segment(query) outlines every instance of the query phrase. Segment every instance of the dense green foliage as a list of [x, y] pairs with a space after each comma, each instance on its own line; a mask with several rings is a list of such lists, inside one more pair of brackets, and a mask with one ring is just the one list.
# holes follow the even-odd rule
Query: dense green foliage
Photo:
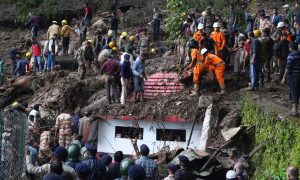
[[200, 12], [200, 13], [205, 10], [208, 6], [212, 7], [213, 10], [219, 14], [223, 15], [227, 14], [228, 10], [227, 8], [223, 8], [228, 6], [226, 0], [212, 0], [208, 1], [200, 0], [202, 1], [196, 0], [167, 0], [168, 18], [167, 16], [165, 23], [166, 25], [165, 29], [168, 35], [168, 38], [173, 40], [179, 37], [181, 30], [182, 24], [186, 17], [189, 10]]
[[49, 0], [2, 0], [1, 3], [4, 4], [16, 4], [17, 15], [16, 17], [18, 21], [23, 22], [26, 20], [29, 12], [35, 12], [37, 7], [38, 7], [42, 4], [43, 4], [45, 8], [43, 12], [46, 16], [50, 16], [51, 14], [56, 12], [55, 10], [55, 6], [52, 4], [50, 3], [53, 1]]
[[253, 142], [252, 147], [263, 144], [263, 146], [253, 157], [250, 163], [253, 174], [253, 179], [258, 179], [258, 180], [274, 178], [275, 179], [286, 179], [285, 171], [288, 166], [292, 165], [300, 167], [300, 144], [297, 142], [300, 142], [300, 133], [299, 129], [300, 123], [296, 120], [290, 119], [280, 120], [276, 114], [273, 114], [265, 111], [254, 103], [248, 98], [246, 97], [243, 103], [243, 125], [255, 125], [255, 132], [253, 132]]

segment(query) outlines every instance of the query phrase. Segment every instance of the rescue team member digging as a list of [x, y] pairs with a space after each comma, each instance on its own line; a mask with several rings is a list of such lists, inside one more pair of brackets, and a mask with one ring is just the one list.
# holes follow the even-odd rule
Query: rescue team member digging
[[222, 59], [215, 55], [209, 53], [207, 49], [205, 49], [205, 48], [201, 50], [201, 53], [205, 61], [205, 67], [209, 69], [209, 76], [212, 80], [212, 74], [210, 74], [214, 71], [218, 82], [221, 89], [221, 92], [217, 93], [220, 94], [225, 94], [225, 87], [224, 78], [223, 74], [225, 69], [225, 63]]

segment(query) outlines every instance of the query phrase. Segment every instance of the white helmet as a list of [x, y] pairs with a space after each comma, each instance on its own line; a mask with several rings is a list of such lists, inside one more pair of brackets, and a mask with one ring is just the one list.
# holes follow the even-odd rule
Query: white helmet
[[198, 29], [203, 29], [204, 28], [204, 24], [200, 23], [199, 22], [197, 29], [200, 30]]
[[213, 27], [214, 28], [219, 28], [220, 26], [221, 25], [217, 22], [214, 22]]
[[289, 4], [284, 4], [286, 5], [282, 6], [284, 8], [289, 8]]
[[277, 26], [277, 28], [281, 28], [286, 26], [284, 22], [279, 22]]
[[205, 48], [204, 47], [201, 51], [201, 55], [203, 55], [207, 52], [209, 51]]
[[226, 179], [232, 179], [237, 178], [237, 175], [235, 171], [231, 170], [229, 170], [226, 174]]

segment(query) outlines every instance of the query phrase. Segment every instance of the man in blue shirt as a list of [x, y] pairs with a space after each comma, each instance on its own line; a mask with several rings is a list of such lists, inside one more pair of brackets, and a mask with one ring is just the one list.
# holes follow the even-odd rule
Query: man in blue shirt
[[147, 53], [142, 53], [140, 57], [137, 58], [133, 65], [133, 72], [134, 78], [133, 76], [134, 84], [134, 88], [135, 94], [134, 99], [135, 97], [135, 102], [137, 102], [141, 95], [141, 100], [143, 103], [144, 99], [144, 80], [147, 80], [147, 78], [145, 74], [145, 60], [147, 59], [148, 55]]
[[278, 8], [277, 7], [273, 7], [273, 12], [271, 18], [271, 23], [275, 25], [276, 27], [278, 23], [282, 21], [282, 17], [279, 13], [278, 15]]
[[17, 63], [16, 68], [14, 72], [14, 73], [17, 77], [24, 76], [26, 73], [26, 64], [25, 60], [22, 59], [21, 56], [17, 56]]
[[300, 92], [300, 53], [298, 50], [298, 44], [293, 42], [289, 44], [290, 51], [291, 51], [288, 56], [287, 61], [286, 68], [283, 79], [282, 80], [282, 84], [284, 84], [286, 79], [287, 76], [288, 78], [288, 87], [290, 100], [292, 103], [292, 111], [289, 115], [298, 117], [299, 115], [298, 108], [299, 104]]
[[135, 161], [136, 164], [144, 168], [144, 171], [145, 169], [147, 179], [151, 179], [155, 180], [159, 179], [158, 167], [154, 160], [150, 159], [148, 156], [150, 151], [148, 146], [144, 144], [143, 143], [140, 147], [141, 158]]
[[87, 165], [91, 170], [91, 174], [90, 175], [89, 180], [106, 180], [107, 178], [107, 174], [105, 165], [103, 164], [101, 160], [97, 160], [96, 158], [97, 148], [94, 146], [90, 144], [86, 144], [86, 146], [88, 153], [88, 159], [82, 162], [83, 163]]

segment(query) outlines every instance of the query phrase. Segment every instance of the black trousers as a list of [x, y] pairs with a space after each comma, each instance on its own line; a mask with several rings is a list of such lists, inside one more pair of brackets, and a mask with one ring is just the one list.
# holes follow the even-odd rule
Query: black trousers
[[159, 36], [159, 34], [160, 26], [158, 25], [154, 25], [153, 28], [153, 39], [154, 41], [158, 40]]
[[289, 73], [288, 78], [288, 83], [289, 97], [291, 102], [294, 103], [299, 104], [300, 92], [300, 75], [290, 75]]

